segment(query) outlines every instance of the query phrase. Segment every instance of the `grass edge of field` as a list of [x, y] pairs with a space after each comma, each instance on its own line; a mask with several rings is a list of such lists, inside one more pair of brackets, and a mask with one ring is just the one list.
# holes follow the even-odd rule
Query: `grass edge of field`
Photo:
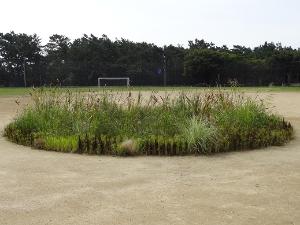
[[[219, 88], [224, 89], [229, 89], [232, 87], [205, 87], [183, 86], [169, 86], [165, 87], [161, 86], [132, 86], [128, 88], [120, 86], [100, 88], [96, 86], [63, 86], [62, 89], [80, 92], [92, 92], [105, 91], [103, 90], [110, 91], [122, 92], [129, 91], [168, 91], [166, 92], [173, 91], [195, 91], [200, 90], [215, 89]], [[239, 91], [254, 92], [300, 92], [300, 87], [296, 86], [295, 87], [291, 86], [281, 87], [283, 86], [278, 86], [270, 87], [262, 86], [260, 87], [236, 87]], [[0, 97], [17, 96], [28, 95], [32, 89], [32, 87], [26, 87], [28, 88], [20, 87], [0, 87]], [[48, 89], [48, 87], [45, 88]]]

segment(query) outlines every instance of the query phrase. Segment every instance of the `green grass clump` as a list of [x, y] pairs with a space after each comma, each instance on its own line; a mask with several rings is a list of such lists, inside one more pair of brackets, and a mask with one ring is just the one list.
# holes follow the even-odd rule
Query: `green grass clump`
[[215, 123], [223, 135], [224, 142], [223, 145], [224, 150], [225, 148], [234, 150], [248, 148], [252, 149], [254, 148], [265, 147], [271, 145], [282, 145], [291, 138], [293, 133], [291, 125], [276, 115], [270, 115], [266, 113], [264, 105], [260, 104], [255, 104], [249, 100], [238, 107], [231, 107], [215, 114]]
[[237, 89], [229, 90], [214, 89], [199, 93], [188, 93], [159, 95], [158, 93], [153, 93], [144, 98], [141, 93], [104, 91], [84, 93], [70, 91], [63, 89], [36, 89], [31, 92], [33, 104], [27, 108], [10, 124], [5, 128], [5, 136], [17, 143], [47, 150], [85, 154], [132, 156], [133, 155], [173, 155], [206, 154], [236, 150], [259, 148], [272, 145], [282, 145], [293, 137], [293, 129], [291, 125], [278, 116], [271, 114], [261, 102], [257, 103], [241, 94]]
[[187, 142], [190, 146], [192, 152], [194, 151], [196, 152], [201, 151], [198, 153], [210, 153], [216, 149], [218, 144], [219, 139], [218, 135], [219, 135], [218, 131], [215, 126], [204, 120], [200, 118], [192, 117], [188, 123], [183, 133], [184, 138], [188, 141]]
[[58, 136], [60, 137], [51, 136], [47, 136], [44, 138], [40, 140], [43, 142], [40, 148], [53, 151], [67, 152], [71, 152], [74, 153], [77, 151], [78, 147], [78, 137], [76, 136], [70, 136], [64, 137]]

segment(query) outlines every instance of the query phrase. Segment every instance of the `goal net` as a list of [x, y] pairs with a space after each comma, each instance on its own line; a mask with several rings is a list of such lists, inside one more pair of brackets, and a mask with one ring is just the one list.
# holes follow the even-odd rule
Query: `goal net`
[[98, 80], [98, 87], [113, 86], [122, 86], [126, 85], [128, 88], [130, 85], [130, 78], [128, 77], [113, 77], [109, 78], [105, 77], [106, 78], [102, 77], [99, 77]]

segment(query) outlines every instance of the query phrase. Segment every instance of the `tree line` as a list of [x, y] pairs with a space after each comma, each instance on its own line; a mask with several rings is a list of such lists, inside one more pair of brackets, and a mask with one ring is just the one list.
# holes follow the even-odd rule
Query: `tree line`
[[145, 42], [137, 43], [123, 38], [112, 41], [105, 35], [98, 37], [91, 35], [85, 35], [72, 41], [66, 36], [57, 34], [50, 36], [47, 44], [41, 45], [41, 39], [35, 34], [31, 35], [12, 32], [8, 33], [0, 33], [0, 86], [26, 86], [63, 85], [81, 86], [97, 85], [97, 77], [130, 77], [131, 85], [163, 85], [165, 73], [167, 85], [194, 85], [202, 86], [225, 85], [232, 79], [242, 85], [252, 86], [273, 84], [278, 85], [287, 85], [293, 83], [300, 83], [300, 49], [295, 49], [291, 47], [284, 47], [280, 43], [266, 42], [258, 47], [252, 48], [236, 45], [231, 48], [224, 46], [217, 46], [204, 40], [189, 41], [187, 48], [170, 45], [162, 47]]

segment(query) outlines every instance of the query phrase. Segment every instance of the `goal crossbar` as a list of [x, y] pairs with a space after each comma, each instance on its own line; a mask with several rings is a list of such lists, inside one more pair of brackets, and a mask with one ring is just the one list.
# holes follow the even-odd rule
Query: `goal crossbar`
[[130, 78], [128, 77], [110, 77], [112, 78], [104, 77], [99, 77], [98, 80], [98, 87], [102, 86], [101, 85], [101, 80], [126, 80], [126, 86], [129, 87], [130, 85]]

